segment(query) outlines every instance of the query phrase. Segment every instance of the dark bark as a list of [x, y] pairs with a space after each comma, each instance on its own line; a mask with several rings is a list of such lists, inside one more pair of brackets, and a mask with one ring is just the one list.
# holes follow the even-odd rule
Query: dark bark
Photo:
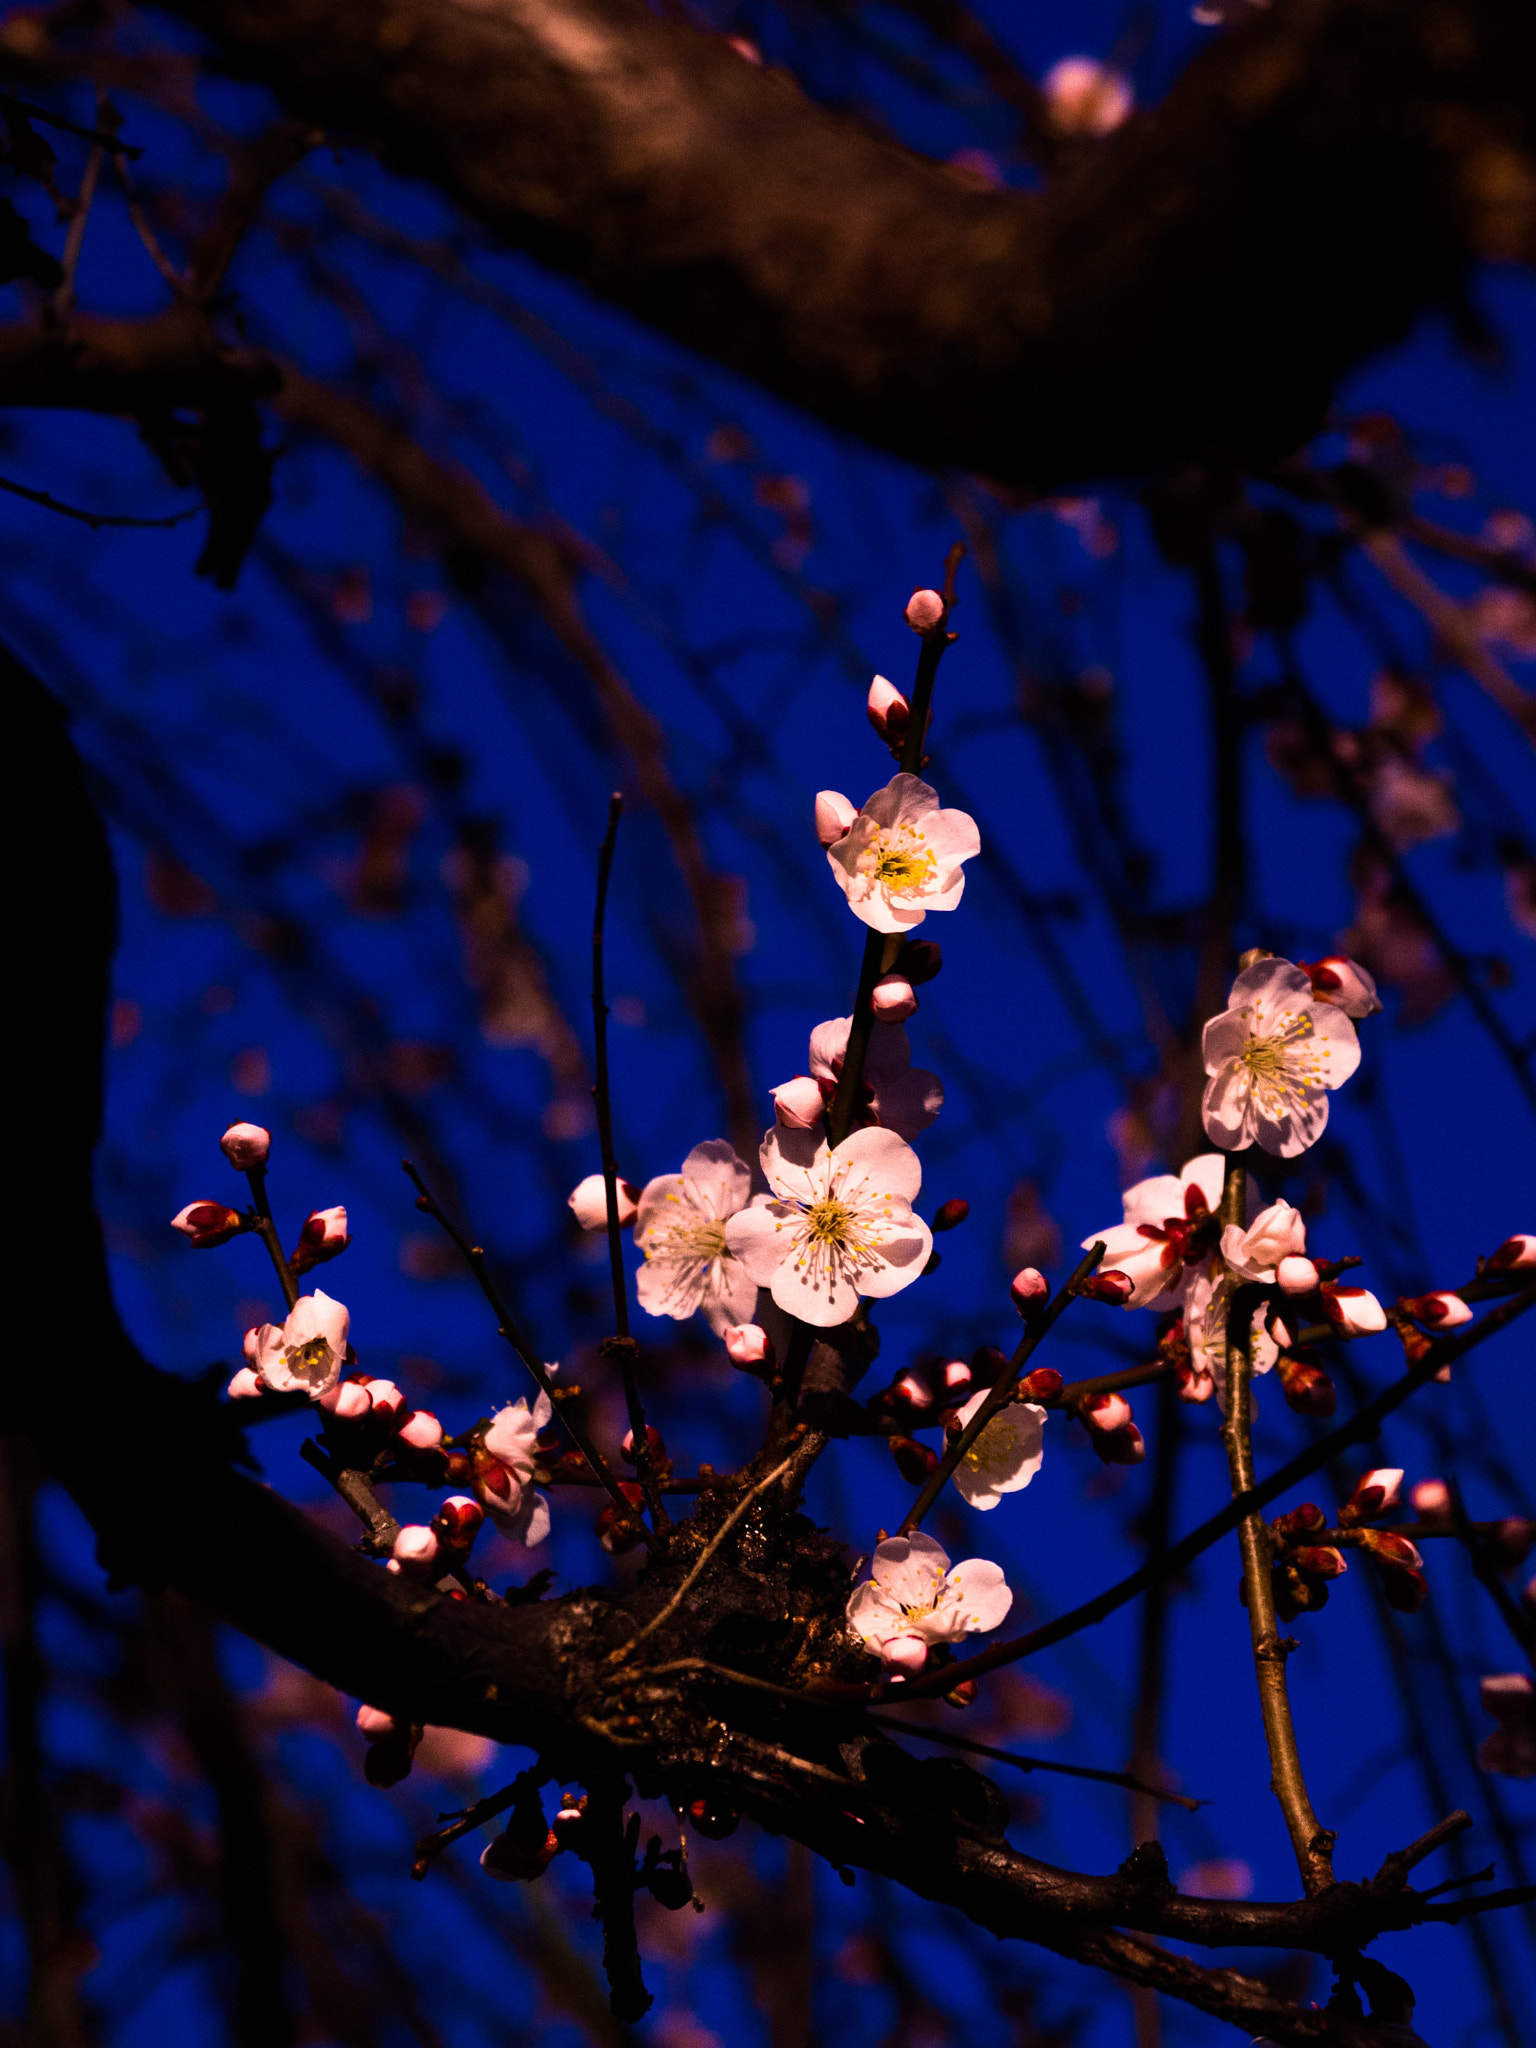
[[989, 193], [807, 101], [790, 79], [632, 0], [393, 0], [172, 0], [235, 70], [261, 77], [293, 112], [376, 147], [395, 169], [432, 180], [491, 230], [664, 331], [843, 428], [928, 466], [964, 466], [1032, 488], [1186, 460], [1264, 462], [1314, 430], [1341, 374], [1405, 333], [1421, 309], [1455, 299], [1469, 258], [1536, 253], [1536, 20], [1523, 0], [1291, 0], [1212, 40], [1161, 104], [1080, 158], [1042, 194]]

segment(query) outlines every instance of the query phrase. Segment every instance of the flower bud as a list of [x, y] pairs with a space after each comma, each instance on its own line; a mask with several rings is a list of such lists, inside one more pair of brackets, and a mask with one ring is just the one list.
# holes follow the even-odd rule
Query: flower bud
[[1299, 1570], [1313, 1577], [1332, 1579], [1343, 1575], [1347, 1569], [1347, 1563], [1341, 1551], [1334, 1546], [1305, 1546], [1294, 1551], [1291, 1559]]
[[1427, 1521], [1439, 1521], [1451, 1519], [1453, 1504], [1450, 1488], [1444, 1480], [1432, 1478], [1418, 1482], [1411, 1490], [1409, 1498], [1412, 1506], [1420, 1518]]
[[1100, 137], [1121, 125], [1133, 109], [1134, 99], [1130, 82], [1122, 73], [1089, 56], [1069, 56], [1058, 61], [1045, 75], [1041, 86], [1051, 127], [1058, 135], [1076, 137]]
[[403, 1736], [408, 1732], [407, 1725], [385, 1711], [368, 1705], [361, 1705], [356, 1716], [356, 1727], [367, 1742], [371, 1743]]
[[922, 1637], [914, 1634], [907, 1634], [892, 1638], [882, 1645], [880, 1654], [883, 1668], [889, 1674], [900, 1677], [913, 1675], [922, 1670], [928, 1659], [928, 1645]]
[[1106, 1431], [1090, 1431], [1090, 1443], [1102, 1462], [1108, 1465], [1130, 1466], [1142, 1462], [1145, 1457], [1145, 1442], [1139, 1427], [1132, 1422], [1118, 1429]]
[[[606, 1230], [608, 1223], [605, 1178], [600, 1172], [585, 1177], [568, 1197], [568, 1204], [582, 1229], [588, 1231]], [[616, 1184], [618, 1223], [621, 1229], [630, 1227], [635, 1221], [638, 1211], [639, 1191], [631, 1184], [621, 1179]]]
[[754, 1323], [726, 1327], [722, 1334], [729, 1359], [738, 1369], [766, 1377], [771, 1374], [777, 1362], [774, 1348], [764, 1329]]
[[905, 736], [910, 710], [907, 698], [885, 678], [878, 675], [872, 680], [867, 699], [867, 715], [874, 730], [892, 745], [899, 744]]
[[319, 1397], [317, 1406], [340, 1421], [358, 1421], [372, 1412], [372, 1404], [368, 1390], [354, 1378], [339, 1381]]
[[436, 1416], [425, 1410], [406, 1410], [397, 1426], [397, 1435], [401, 1441], [418, 1450], [428, 1450], [440, 1445], [444, 1434], [443, 1426]]
[[387, 1789], [402, 1781], [410, 1772], [413, 1756], [420, 1739], [421, 1730], [412, 1728], [406, 1736], [374, 1743], [364, 1754], [364, 1774], [368, 1783], [380, 1789]]
[[220, 1142], [221, 1149], [230, 1164], [238, 1170], [247, 1173], [264, 1169], [269, 1158], [271, 1142], [270, 1132], [264, 1128], [249, 1122], [234, 1122], [227, 1128]]
[[1394, 1569], [1383, 1570], [1379, 1580], [1386, 1603], [1396, 1611], [1410, 1614], [1418, 1612], [1427, 1598], [1429, 1589], [1426, 1576], [1421, 1569]]
[[1536, 1235], [1518, 1234], [1507, 1238], [1486, 1261], [1489, 1270], [1501, 1272], [1527, 1271], [1536, 1265]]
[[1319, 1283], [1319, 1274], [1316, 1264], [1308, 1257], [1293, 1254], [1281, 1258], [1276, 1269], [1276, 1278], [1282, 1292], [1290, 1296], [1306, 1295], [1315, 1291]]
[[969, 1392], [973, 1376], [971, 1368], [964, 1360], [950, 1359], [943, 1364], [939, 1376], [943, 1395], [949, 1399], [957, 1399]]
[[942, 969], [942, 949], [937, 941], [909, 939], [902, 944], [896, 963], [896, 971], [903, 975], [914, 987], [923, 985], [937, 977]]
[[1021, 1314], [1026, 1314], [1034, 1307], [1044, 1302], [1050, 1296], [1050, 1285], [1045, 1276], [1032, 1266], [1026, 1266], [1015, 1274], [1010, 1284], [1010, 1292], [1014, 1305]]
[[1287, 1405], [1295, 1412], [1326, 1418], [1334, 1414], [1337, 1407], [1337, 1392], [1329, 1374], [1307, 1354], [1282, 1351], [1276, 1362], [1276, 1368]]
[[1380, 1332], [1386, 1328], [1385, 1312], [1375, 1295], [1363, 1288], [1342, 1286], [1328, 1281], [1319, 1290], [1323, 1311], [1339, 1335], [1352, 1338]]
[[942, 623], [945, 617], [945, 604], [941, 593], [930, 588], [920, 588], [914, 591], [905, 608], [905, 621], [913, 631], [919, 634], [926, 634]]
[[1375, 1520], [1399, 1504], [1403, 1471], [1399, 1468], [1378, 1468], [1367, 1472], [1357, 1483], [1349, 1500], [1340, 1512], [1341, 1525], [1349, 1526]]
[[241, 1368], [234, 1376], [227, 1387], [227, 1396], [232, 1400], [242, 1400], [262, 1397], [265, 1391], [264, 1385], [254, 1370], [248, 1366]]
[[840, 793], [831, 790], [818, 793], [815, 802], [815, 827], [819, 843], [825, 848], [830, 848], [845, 837], [858, 815], [856, 807]]
[[934, 1450], [907, 1436], [893, 1435], [888, 1438], [888, 1445], [901, 1476], [914, 1486], [922, 1486], [937, 1468], [939, 1460]]
[[925, 1412], [933, 1405], [933, 1393], [925, 1379], [910, 1369], [898, 1376], [887, 1391], [886, 1399], [891, 1405], [915, 1414]]
[[642, 1497], [640, 1488], [635, 1482], [620, 1482], [620, 1491], [635, 1513], [629, 1517], [621, 1517], [616, 1506], [610, 1502], [597, 1517], [595, 1527], [597, 1536], [604, 1550], [613, 1555], [623, 1554], [637, 1546], [643, 1539], [640, 1531], [638, 1511]]
[[408, 1525], [400, 1529], [392, 1547], [392, 1558], [406, 1574], [426, 1576], [435, 1566], [440, 1546], [438, 1536], [430, 1527], [422, 1525]]
[[[666, 1447], [661, 1434], [654, 1426], [646, 1425], [646, 1448], [652, 1461], [658, 1463], [665, 1461], [667, 1456]], [[633, 1430], [626, 1432], [621, 1444], [621, 1453], [626, 1463], [633, 1465], [637, 1463]]]
[[1487, 1535], [1488, 1544], [1499, 1570], [1511, 1571], [1524, 1561], [1536, 1541], [1536, 1521], [1518, 1515], [1503, 1517]]
[[961, 1198], [950, 1198], [940, 1205], [932, 1220], [931, 1229], [935, 1232], [947, 1232], [965, 1222], [969, 1214], [969, 1203]]
[[1319, 1531], [1327, 1527], [1327, 1517], [1321, 1507], [1311, 1502], [1304, 1502], [1276, 1518], [1272, 1526], [1277, 1536], [1285, 1540]]
[[469, 1551], [485, 1519], [484, 1509], [480, 1503], [467, 1495], [455, 1494], [444, 1500], [432, 1524], [442, 1542], [458, 1556], [463, 1557]]
[[396, 1427], [408, 1412], [405, 1397], [394, 1381], [383, 1378], [370, 1378], [365, 1385], [373, 1411], [377, 1415], [392, 1428]]
[[1134, 1282], [1130, 1276], [1116, 1269], [1093, 1273], [1079, 1283], [1076, 1291], [1085, 1298], [1101, 1301], [1113, 1305], [1128, 1305], [1134, 1292]]
[[819, 1083], [813, 1077], [801, 1075], [772, 1090], [776, 1122], [783, 1128], [809, 1130], [820, 1122], [825, 1106]]
[[891, 973], [880, 978], [874, 986], [871, 999], [872, 1013], [877, 1021], [892, 1024], [902, 1024], [914, 1014], [920, 1005], [912, 985], [902, 975]]
[[188, 1204], [171, 1222], [171, 1227], [186, 1237], [194, 1248], [212, 1248], [222, 1245], [241, 1232], [244, 1223], [238, 1212], [224, 1204], [209, 1199]]
[[1446, 1330], [1462, 1325], [1472, 1320], [1472, 1310], [1461, 1296], [1449, 1290], [1439, 1290], [1404, 1302], [1403, 1306], [1414, 1319], [1432, 1328]]
[[961, 1680], [943, 1696], [946, 1703], [958, 1709], [966, 1708], [973, 1704], [978, 1695], [978, 1682], [972, 1678]]
[[1080, 1414], [1091, 1430], [1109, 1432], [1124, 1428], [1132, 1419], [1132, 1410], [1122, 1394], [1110, 1391], [1088, 1397], [1080, 1405]]
[[1041, 1402], [1049, 1401], [1059, 1394], [1063, 1384], [1062, 1375], [1055, 1368], [1036, 1368], [1019, 1383], [1019, 1399]]
[[295, 1275], [301, 1275], [320, 1263], [326, 1262], [340, 1255], [350, 1243], [346, 1208], [339, 1206], [311, 1212], [301, 1229], [299, 1241], [289, 1262]]
[[1176, 1361], [1174, 1368], [1178, 1382], [1179, 1399], [1189, 1404], [1204, 1404], [1213, 1397], [1215, 1390], [1214, 1378], [1210, 1374], [1197, 1372], [1187, 1360]]
[[1418, 1569], [1422, 1567], [1422, 1556], [1410, 1539], [1396, 1531], [1364, 1529], [1360, 1533], [1360, 1545], [1383, 1565], [1398, 1569]]
[[1373, 976], [1357, 962], [1338, 956], [1330, 956], [1319, 961], [1297, 963], [1311, 979], [1314, 996], [1321, 1001], [1331, 1003], [1353, 1019], [1361, 1019], [1382, 1010]]

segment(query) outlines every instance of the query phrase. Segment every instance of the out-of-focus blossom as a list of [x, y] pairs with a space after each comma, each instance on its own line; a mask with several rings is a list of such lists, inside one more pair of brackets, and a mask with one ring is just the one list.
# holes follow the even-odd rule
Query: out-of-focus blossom
[[317, 1288], [312, 1295], [301, 1296], [282, 1326], [264, 1325], [246, 1334], [245, 1356], [267, 1388], [279, 1392], [304, 1392], [317, 1401], [337, 1382], [346, 1356], [350, 1319], [348, 1309]]
[[879, 736], [893, 746], [899, 747], [905, 735], [910, 713], [908, 699], [886, 678], [876, 674], [869, 689], [866, 707], [869, 722]]
[[980, 853], [980, 838], [973, 819], [961, 811], [940, 808], [936, 792], [915, 775], [902, 773], [869, 798], [845, 836], [827, 849], [829, 862], [854, 914], [873, 929], [885, 933], [902, 933], [920, 924], [930, 910], [954, 910], [960, 902], [964, 886], [963, 861]]
[[1051, 125], [1060, 136], [1093, 137], [1105, 135], [1123, 123], [1134, 107], [1134, 93], [1127, 76], [1094, 58], [1080, 55], [1061, 58], [1046, 74], [1041, 84]]
[[755, 1284], [769, 1287], [778, 1306], [815, 1327], [830, 1327], [849, 1320], [863, 1295], [881, 1298], [902, 1290], [920, 1275], [933, 1247], [929, 1226], [911, 1210], [921, 1184], [921, 1167], [913, 1150], [891, 1130], [865, 1129], [852, 1132], [835, 1151], [811, 1134], [773, 1129], [764, 1140], [760, 1160], [773, 1192], [731, 1217], [726, 1227], [728, 1247]]
[[[1210, 1378], [1217, 1401], [1224, 1401], [1227, 1364], [1227, 1325], [1234, 1287], [1233, 1277], [1218, 1261], [1208, 1261], [1190, 1279], [1184, 1298], [1185, 1330], [1189, 1346], [1191, 1371], [1196, 1378]], [[1265, 1305], [1259, 1304], [1253, 1311], [1249, 1337], [1249, 1363], [1255, 1376], [1270, 1372], [1281, 1349], [1268, 1327]], [[1185, 1398], [1206, 1399], [1210, 1395], [1198, 1390]]]
[[1536, 659], [1536, 602], [1528, 592], [1500, 586], [1488, 586], [1475, 594], [1467, 608], [1474, 630], [1489, 647], [1502, 647], [1520, 659]]
[[[1010, 1402], [997, 1412], [959, 1462], [953, 1475], [956, 1488], [971, 1506], [985, 1511], [997, 1507], [1003, 1495], [1027, 1488], [1043, 1464], [1043, 1429], [1048, 1411], [1032, 1402]], [[971, 1396], [958, 1411], [958, 1421], [962, 1429], [969, 1424], [991, 1391], [985, 1388]], [[967, 1384], [970, 1378], [969, 1368], [963, 1368]]]
[[893, 1025], [903, 1024], [914, 1014], [919, 1006], [918, 998], [910, 982], [900, 975], [893, 973], [882, 977], [876, 982], [871, 995], [871, 1009], [877, 1021]]
[[701, 1308], [713, 1331], [749, 1321], [756, 1304], [756, 1284], [727, 1241], [727, 1223], [750, 1199], [751, 1171], [725, 1140], [708, 1140], [692, 1148], [678, 1172], [650, 1180], [639, 1197], [634, 1238], [646, 1260], [635, 1278], [639, 1305], [653, 1316], [683, 1320]]
[[962, 1198], [955, 1197], [947, 1200], [935, 1211], [931, 1226], [936, 1234], [958, 1228], [967, 1218], [970, 1210], [970, 1204]]
[[[912, 1067], [909, 1038], [900, 1024], [876, 1022], [871, 1028], [862, 1077], [862, 1102], [855, 1104], [855, 1120], [872, 1122], [911, 1142], [936, 1119], [945, 1097], [942, 1082], [930, 1071]], [[826, 1101], [831, 1099], [842, 1071], [852, 1018], [837, 1018], [818, 1025], [810, 1034], [809, 1065]]]
[[905, 621], [914, 632], [921, 634], [929, 632], [941, 623], [945, 615], [944, 601], [940, 592], [926, 587], [914, 591], [904, 610]]
[[1494, 1732], [1485, 1738], [1478, 1750], [1478, 1763], [1484, 1771], [1521, 1778], [1536, 1776], [1536, 1689], [1530, 1676], [1522, 1672], [1489, 1676], [1481, 1681], [1479, 1691], [1483, 1709], [1499, 1723]]
[[265, 1168], [270, 1154], [271, 1140], [270, 1131], [251, 1122], [235, 1122], [227, 1128], [220, 1142], [221, 1148], [231, 1165], [240, 1171], [249, 1172]]
[[243, 1220], [238, 1212], [224, 1204], [209, 1200], [190, 1203], [171, 1220], [171, 1227], [186, 1237], [194, 1248], [215, 1248], [229, 1241], [243, 1229]]
[[1352, 1338], [1378, 1333], [1386, 1328], [1386, 1315], [1379, 1300], [1367, 1289], [1324, 1282], [1318, 1292], [1324, 1313], [1339, 1335]]
[[1456, 978], [1412, 902], [1400, 890], [1390, 867], [1376, 856], [1364, 853], [1351, 864], [1358, 894], [1354, 923], [1340, 941], [1355, 955], [1368, 963], [1377, 981], [1398, 989], [1402, 996], [1401, 1019], [1408, 1025], [1424, 1021], [1449, 1000], [1456, 990]]
[[540, 1543], [548, 1536], [550, 1521], [548, 1502], [532, 1485], [539, 1433], [549, 1425], [553, 1408], [546, 1393], [540, 1392], [531, 1410], [525, 1396], [497, 1411], [481, 1443], [482, 1456], [474, 1462], [475, 1487], [481, 1504], [505, 1534], [531, 1547]]
[[1396, 852], [1458, 832], [1462, 822], [1447, 776], [1432, 772], [1394, 752], [1382, 758], [1370, 774], [1366, 797], [1371, 818]]
[[815, 823], [818, 839], [824, 848], [829, 848], [845, 837], [858, 816], [857, 808], [845, 797], [834, 791], [823, 791], [818, 794], [815, 803]]
[[[608, 1220], [605, 1177], [600, 1172], [585, 1177], [569, 1195], [568, 1204], [583, 1231], [607, 1230]], [[616, 1192], [619, 1229], [627, 1229], [635, 1222], [640, 1196], [632, 1184], [621, 1178], [616, 1181]]]
[[1381, 1011], [1382, 1007], [1373, 976], [1359, 963], [1341, 955], [1329, 955], [1315, 962], [1298, 962], [1298, 969], [1309, 976], [1314, 994], [1319, 1001], [1332, 1003], [1352, 1019], [1358, 1020]]
[[820, 1122], [826, 1106], [820, 1085], [812, 1076], [799, 1076], [773, 1089], [772, 1094], [776, 1122], [787, 1128], [808, 1130]]
[[1348, 1501], [1340, 1512], [1341, 1523], [1347, 1526], [1375, 1519], [1390, 1511], [1399, 1504], [1404, 1473], [1401, 1468], [1374, 1468], [1361, 1476]]
[[1124, 1221], [1083, 1240], [1083, 1250], [1101, 1240], [1106, 1248], [1100, 1272], [1119, 1271], [1131, 1279], [1132, 1291], [1124, 1306], [1170, 1308], [1177, 1304], [1187, 1262], [1193, 1265], [1214, 1250], [1225, 1167], [1221, 1154], [1206, 1154], [1190, 1160], [1179, 1175], [1156, 1175], [1135, 1184], [1123, 1195]]
[[324, 1210], [312, 1211], [302, 1227], [298, 1244], [290, 1259], [290, 1267], [296, 1275], [301, 1275], [320, 1263], [329, 1262], [346, 1250], [350, 1242], [346, 1208], [338, 1205]]
[[1420, 1519], [1437, 1521], [1449, 1519], [1452, 1512], [1453, 1502], [1450, 1488], [1443, 1479], [1431, 1478], [1416, 1483], [1411, 1490], [1410, 1502]]
[[1043, 1201], [1038, 1184], [1027, 1178], [1015, 1183], [1007, 1199], [1001, 1252], [1005, 1270], [1016, 1271], [1026, 1267], [1050, 1268], [1061, 1258], [1062, 1240], [1060, 1228]]
[[1348, 1079], [1359, 1063], [1359, 1043], [1352, 1021], [1336, 1004], [1318, 1002], [1308, 977], [1287, 961], [1266, 957], [1242, 971], [1233, 984], [1228, 1009], [1205, 1025], [1203, 1051], [1208, 1080], [1202, 1112], [1208, 1136], [1228, 1151], [1256, 1142], [1279, 1157], [1295, 1157], [1320, 1137], [1328, 1119], [1327, 1093]]
[[1234, 1900], [1245, 1899], [1253, 1895], [1254, 1873], [1247, 1863], [1235, 1858], [1212, 1858], [1193, 1866], [1180, 1877], [1178, 1887], [1181, 1894], [1188, 1897], [1215, 1900]]
[[[849, 1627], [872, 1654], [883, 1655], [888, 1644], [915, 1640], [925, 1647], [958, 1640], [967, 1634], [996, 1628], [1008, 1613], [1013, 1601], [1000, 1567], [986, 1560], [967, 1560], [951, 1568], [948, 1555], [936, 1541], [919, 1531], [885, 1540], [874, 1550], [870, 1578], [856, 1588], [848, 1603]], [[919, 1669], [925, 1659], [904, 1649], [890, 1661], [901, 1670]]]
[[738, 1369], [758, 1374], [771, 1373], [776, 1363], [774, 1347], [765, 1330], [755, 1324], [748, 1323], [740, 1325], [729, 1325], [721, 1332], [728, 1357]]

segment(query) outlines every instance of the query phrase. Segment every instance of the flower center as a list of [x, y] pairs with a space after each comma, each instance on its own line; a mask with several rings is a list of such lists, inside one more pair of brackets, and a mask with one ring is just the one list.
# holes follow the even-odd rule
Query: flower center
[[912, 895], [921, 892], [937, 875], [937, 863], [924, 835], [908, 827], [898, 827], [875, 836], [861, 864], [869, 869], [877, 885], [888, 894]]
[[287, 1368], [296, 1377], [322, 1377], [329, 1368], [331, 1350], [327, 1338], [318, 1336], [302, 1344], [288, 1347], [284, 1355]]
[[849, 1208], [839, 1200], [828, 1197], [805, 1212], [805, 1227], [810, 1240], [817, 1245], [843, 1247], [849, 1242], [854, 1217]]
[[702, 1220], [694, 1223], [674, 1225], [655, 1234], [645, 1247], [647, 1260], [696, 1259], [706, 1261], [728, 1257], [724, 1223], [712, 1220]]

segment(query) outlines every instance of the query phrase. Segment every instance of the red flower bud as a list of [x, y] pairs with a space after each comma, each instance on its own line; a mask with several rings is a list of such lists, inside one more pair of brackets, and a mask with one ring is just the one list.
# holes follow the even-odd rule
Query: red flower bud
[[1111, 1269], [1092, 1274], [1078, 1284], [1077, 1292], [1083, 1297], [1115, 1305], [1126, 1305], [1134, 1292], [1134, 1282], [1130, 1276], [1116, 1269]]
[[1394, 1531], [1367, 1529], [1360, 1531], [1361, 1547], [1367, 1550], [1379, 1564], [1389, 1568], [1419, 1570], [1422, 1566], [1421, 1555], [1410, 1539]]
[[1314, 1577], [1332, 1579], [1343, 1575], [1347, 1568], [1347, 1563], [1341, 1551], [1331, 1546], [1304, 1546], [1293, 1553], [1291, 1560], [1300, 1571]]
[[888, 1446], [903, 1478], [913, 1485], [922, 1485], [938, 1467], [939, 1459], [934, 1450], [909, 1437], [894, 1435], [888, 1438]]
[[1036, 1368], [1022, 1379], [1019, 1386], [1019, 1399], [1046, 1403], [1060, 1393], [1063, 1383], [1062, 1376], [1055, 1368]]
[[1408, 1569], [1383, 1571], [1380, 1582], [1387, 1604], [1397, 1611], [1409, 1614], [1415, 1613], [1421, 1608], [1428, 1596], [1428, 1582], [1422, 1570]]
[[933, 1232], [945, 1232], [956, 1228], [968, 1218], [970, 1204], [962, 1198], [951, 1198], [943, 1203], [934, 1215], [931, 1226]]
[[171, 1222], [171, 1227], [186, 1237], [195, 1249], [214, 1248], [227, 1242], [244, 1229], [243, 1220], [237, 1211], [220, 1202], [204, 1200], [187, 1205]]
[[1337, 1405], [1337, 1390], [1327, 1372], [1304, 1353], [1282, 1352], [1275, 1363], [1286, 1403], [1293, 1411], [1325, 1418], [1334, 1415]]
[[1377, 1468], [1363, 1475], [1340, 1513], [1341, 1526], [1349, 1526], [1375, 1520], [1399, 1503], [1403, 1471], [1399, 1468]]
[[1276, 1534], [1283, 1539], [1289, 1539], [1321, 1530], [1327, 1526], [1327, 1516], [1316, 1503], [1305, 1502], [1276, 1518], [1273, 1527]]
[[[654, 1426], [646, 1425], [646, 1446], [653, 1463], [665, 1462], [667, 1456], [666, 1447], [660, 1432]], [[624, 1436], [621, 1446], [621, 1454], [627, 1464], [633, 1465], [637, 1462], [635, 1451], [633, 1432], [629, 1431]]]
[[1132, 1422], [1117, 1430], [1103, 1432], [1096, 1430], [1090, 1432], [1090, 1442], [1102, 1462], [1108, 1465], [1130, 1466], [1142, 1462], [1145, 1457], [1145, 1441], [1139, 1428]]

